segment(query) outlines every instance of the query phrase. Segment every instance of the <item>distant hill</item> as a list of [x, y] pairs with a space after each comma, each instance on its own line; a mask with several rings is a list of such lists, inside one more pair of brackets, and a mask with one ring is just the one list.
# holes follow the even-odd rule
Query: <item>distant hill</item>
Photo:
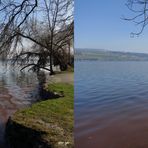
[[122, 52], [112, 51], [101, 49], [75, 49], [75, 60], [91, 60], [108, 61], [148, 61], [148, 54], [142, 53], [138, 53], [126, 52]]

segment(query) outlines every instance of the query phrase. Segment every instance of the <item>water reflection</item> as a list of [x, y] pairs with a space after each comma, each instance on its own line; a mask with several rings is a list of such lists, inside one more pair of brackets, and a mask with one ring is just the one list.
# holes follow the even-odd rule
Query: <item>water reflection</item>
[[42, 98], [44, 99], [49, 98], [47, 93], [45, 92], [43, 88], [46, 81], [56, 82], [73, 83], [73, 74], [69, 73], [70, 74], [61, 74], [54, 76], [50, 76], [50, 78], [48, 73], [41, 72], [37, 74], [27, 70], [20, 72], [18, 68], [13, 69], [11, 66], [7, 65], [7, 68], [5, 64], [0, 62], [0, 148], [7, 148], [9, 147], [5, 144], [4, 133], [5, 125], [9, 116], [13, 114], [17, 109], [26, 107], [39, 100]]
[[39, 83], [38, 88], [38, 92], [40, 97], [46, 99], [47, 99], [48, 96], [46, 96], [47, 94], [46, 90], [44, 88], [45, 86], [44, 85], [46, 81], [46, 76], [44, 72], [39, 72], [41, 73], [37, 73], [38, 83]]
[[[35, 73], [26, 71], [20, 72], [18, 68], [14, 69], [12, 69], [12, 67], [8, 65], [6, 67], [5, 63], [0, 63], [0, 148], [6, 148], [8, 147], [5, 142], [4, 133], [5, 129], [5, 125], [9, 116], [13, 114], [17, 109], [25, 107], [30, 105], [34, 102], [35, 102], [39, 99], [38, 90], [39, 86], [38, 88], [39, 83], [41, 86], [39, 87], [42, 87], [46, 79], [43, 77], [42, 78], [36, 75], [38, 74]], [[37, 80], [42, 79], [39, 81]], [[43, 76], [43, 72], [42, 75]]]

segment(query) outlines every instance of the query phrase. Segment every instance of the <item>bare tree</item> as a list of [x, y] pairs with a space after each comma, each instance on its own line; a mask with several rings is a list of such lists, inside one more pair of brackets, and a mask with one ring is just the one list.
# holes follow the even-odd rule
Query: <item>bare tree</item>
[[71, 51], [71, 47], [73, 47], [73, 39], [74, 33], [73, 35], [74, 26], [74, 22], [70, 22], [72, 23], [66, 26], [65, 27], [62, 32], [60, 31], [57, 35], [56, 43], [59, 43], [60, 41], [60, 46], [56, 46], [58, 47], [53, 50], [54, 61], [54, 65], [60, 65], [60, 69], [62, 70], [66, 70], [68, 65], [72, 66], [71, 65], [71, 61], [70, 63], [72, 56]]
[[[0, 10], [4, 15], [6, 19], [1, 25], [0, 36], [2, 40], [0, 48], [1, 51], [7, 53], [7, 55], [11, 55], [14, 59], [24, 65], [23, 69], [30, 66], [34, 71], [38, 71], [41, 67], [45, 69], [50, 70], [50, 74], [53, 74], [53, 62], [54, 54], [61, 50], [65, 50], [64, 48], [73, 38], [73, 0], [43, 0], [39, 2], [35, 3], [31, 2], [34, 0], [23, 0], [25, 2], [17, 5], [17, 0], [13, 8], [14, 0], [12, 4], [10, 0], [7, 4], [3, 4], [1, 10]], [[28, 40], [32, 42], [32, 48], [25, 50], [22, 42], [25, 41], [22, 39]], [[50, 69], [45, 68], [49, 60], [50, 65]], [[11, 22], [11, 17], [15, 17]], [[36, 58], [37, 62], [34, 61], [33, 58]], [[20, 6], [19, 10], [16, 6]], [[32, 57], [32, 63], [30, 63], [31, 59]], [[7, 6], [12, 6], [12, 8]], [[17, 50], [18, 48], [19, 46], [19, 50]]]
[[131, 35], [133, 36], [137, 35], [135, 36], [139, 36], [143, 31], [146, 26], [147, 26], [148, 22], [148, 0], [127, 0], [127, 1], [126, 5], [128, 9], [132, 12], [133, 17], [128, 17], [130, 18], [124, 17], [123, 18], [124, 20], [131, 21], [137, 26], [140, 26], [140, 30], [137, 32], [132, 32]]
[[38, 5], [38, 1], [36, 0], [25, 0], [21, 1], [21, 4], [19, 1], [11, 0], [7, 0], [9, 1], [2, 0], [0, 4], [0, 11], [1, 15], [0, 20], [1, 24], [0, 22], [0, 51], [1, 53], [4, 52], [8, 54], [11, 48], [15, 49], [17, 45], [17, 43], [21, 40], [16, 32], [21, 29], [23, 25], [27, 20], [28, 18], [32, 13], [37, 6]]

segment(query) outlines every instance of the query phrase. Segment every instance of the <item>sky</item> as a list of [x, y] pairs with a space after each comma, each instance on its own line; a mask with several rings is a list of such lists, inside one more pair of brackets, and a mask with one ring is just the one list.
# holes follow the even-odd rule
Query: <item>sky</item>
[[83, 48], [100, 49], [104, 49], [118, 51], [139, 52], [144, 53], [148, 53], [148, 26], [140, 36], [132, 38], [130, 35], [131, 32], [136, 32], [140, 28], [138, 28], [131, 22], [126, 21], [120, 18], [123, 16], [129, 17], [134, 15], [132, 13], [125, 5], [125, 4], [127, 0], [75, 0], [75, 17], [74, 15], [75, 23], [75, 48]]

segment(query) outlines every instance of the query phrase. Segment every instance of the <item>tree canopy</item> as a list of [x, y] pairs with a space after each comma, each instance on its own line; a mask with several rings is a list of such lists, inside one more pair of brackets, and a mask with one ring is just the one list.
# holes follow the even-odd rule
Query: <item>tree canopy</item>
[[[1, 53], [12, 59], [14, 59], [14, 63], [20, 64], [23, 69], [27, 67], [35, 71], [39, 71], [42, 68], [50, 71], [51, 74], [53, 74], [53, 67], [54, 61], [58, 61], [58, 64], [65, 64], [69, 63], [64, 61], [64, 57], [68, 57], [68, 48], [72, 47], [73, 37], [73, 28], [74, 24], [73, 17], [73, 10], [74, 0], [25, 0], [21, 1], [15, 0], [11, 0], [7, 1], [3, 0], [0, 4], [0, 13], [2, 14], [0, 18], [0, 34], [0, 53]], [[48, 64], [50, 68], [47, 68]]]

